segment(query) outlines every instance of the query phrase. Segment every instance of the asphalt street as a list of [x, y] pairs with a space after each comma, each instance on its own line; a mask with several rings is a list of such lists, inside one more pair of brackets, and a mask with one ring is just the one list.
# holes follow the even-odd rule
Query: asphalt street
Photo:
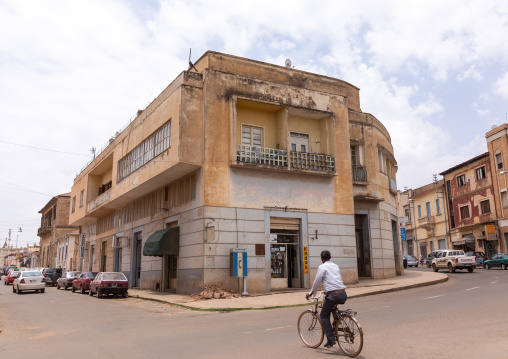
[[[0, 284], [0, 358], [194, 358], [198, 357], [217, 358], [243, 357], [248, 358], [328, 358], [332, 355], [344, 356], [337, 347], [312, 349], [305, 347], [298, 337], [296, 323], [298, 316], [306, 307], [241, 311], [225, 313], [193, 311], [160, 303], [131, 298], [126, 299], [116, 298], [101, 299], [48, 287], [46, 293], [12, 293], [12, 286]], [[474, 357], [507, 358], [508, 354], [506, 298], [508, 294], [508, 271], [478, 269], [473, 274], [462, 270], [451, 274], [447, 283], [384, 294], [350, 299], [344, 306], [355, 310], [364, 331], [364, 348], [358, 358], [470, 358]], [[406, 269], [412, 271], [432, 270], [420, 267]]]

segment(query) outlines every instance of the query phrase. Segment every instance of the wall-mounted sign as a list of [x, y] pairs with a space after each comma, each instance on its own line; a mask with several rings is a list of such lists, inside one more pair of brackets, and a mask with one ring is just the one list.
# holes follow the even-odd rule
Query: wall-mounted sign
[[309, 273], [308, 258], [308, 247], [306, 246], [303, 247], [304, 261], [304, 273], [307, 274]]
[[485, 231], [486, 239], [489, 240], [497, 240], [495, 225], [485, 225]]
[[406, 241], [406, 229], [402, 227], [400, 229], [401, 237], [401, 241]]
[[85, 234], [83, 234], [81, 235], [80, 250], [80, 258], [84, 258], [85, 244]]

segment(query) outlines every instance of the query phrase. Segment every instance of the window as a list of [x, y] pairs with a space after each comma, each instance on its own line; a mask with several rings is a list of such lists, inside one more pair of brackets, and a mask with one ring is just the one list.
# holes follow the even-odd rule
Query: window
[[263, 129], [259, 127], [250, 126], [246, 125], [242, 125], [242, 145], [257, 146], [262, 147], [263, 145]]
[[438, 215], [441, 214], [440, 204], [440, 200], [438, 199], [436, 199], [436, 203], [437, 213]]
[[422, 216], [421, 205], [418, 205], [418, 213], [420, 219]]
[[484, 166], [475, 170], [476, 174], [476, 179], [478, 180], [485, 179], [486, 177], [486, 170], [485, 166]]
[[504, 208], [508, 208], [508, 196], [507, 191], [502, 191], [501, 193], [501, 197], [502, 207]]
[[489, 200], [485, 200], [480, 202], [481, 212], [481, 214], [486, 214], [491, 213], [490, 205], [490, 201]]
[[76, 201], [76, 197], [74, 196], [72, 200], [72, 213], [76, 212], [75, 211]]
[[351, 153], [351, 160], [352, 166], [356, 166], [357, 164], [357, 152], [356, 147], [352, 146], [350, 147]]
[[460, 211], [461, 219], [466, 219], [470, 217], [469, 208], [468, 206], [462, 206], [464, 207], [460, 207]]
[[379, 162], [379, 171], [383, 173], [386, 173], [386, 165], [384, 156], [382, 152], [378, 152]]
[[495, 155], [496, 165], [497, 165], [497, 169], [503, 169], [503, 162], [502, 155], [503, 154], [499, 153]]
[[457, 187], [462, 187], [466, 185], [465, 176], [465, 174], [458, 176], [457, 179]]
[[84, 191], [83, 189], [80, 193], [80, 206], [81, 208], [84, 204]]
[[430, 202], [426, 202], [426, 204], [427, 216], [430, 217], [431, 215], [431, 213]]
[[156, 157], [171, 146], [171, 121], [162, 126], [125, 156], [118, 162], [118, 181], [120, 181]]
[[409, 218], [407, 219], [410, 219], [410, 213], [409, 209], [405, 209], [405, 216]]

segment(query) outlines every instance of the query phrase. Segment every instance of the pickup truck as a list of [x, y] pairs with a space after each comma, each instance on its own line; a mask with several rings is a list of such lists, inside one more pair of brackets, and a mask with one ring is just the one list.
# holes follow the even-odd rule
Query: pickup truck
[[440, 269], [447, 269], [451, 273], [455, 272], [456, 269], [467, 269], [469, 273], [473, 272], [476, 265], [476, 256], [466, 256], [462, 250], [442, 250], [432, 261], [432, 267], [434, 272], [436, 272]]

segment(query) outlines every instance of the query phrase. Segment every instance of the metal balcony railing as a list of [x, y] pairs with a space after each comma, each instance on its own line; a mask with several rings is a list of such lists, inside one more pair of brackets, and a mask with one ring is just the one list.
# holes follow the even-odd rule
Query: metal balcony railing
[[300, 169], [320, 171], [331, 172], [335, 172], [335, 161], [333, 156], [322, 154], [311, 153], [290, 151], [290, 164], [291, 168]]
[[246, 163], [261, 164], [274, 166], [287, 167], [288, 165], [287, 151], [283, 150], [262, 147], [258, 146], [242, 145], [237, 145], [237, 161]]
[[94, 200], [87, 204], [87, 211], [90, 211], [101, 205], [103, 203], [111, 199], [111, 189], [108, 190], [100, 195]]
[[394, 192], [397, 192], [397, 187], [396, 183], [394, 179], [390, 177], [388, 177], [389, 179], [389, 189]]
[[367, 183], [367, 171], [366, 167], [353, 165], [352, 168], [353, 183]]

